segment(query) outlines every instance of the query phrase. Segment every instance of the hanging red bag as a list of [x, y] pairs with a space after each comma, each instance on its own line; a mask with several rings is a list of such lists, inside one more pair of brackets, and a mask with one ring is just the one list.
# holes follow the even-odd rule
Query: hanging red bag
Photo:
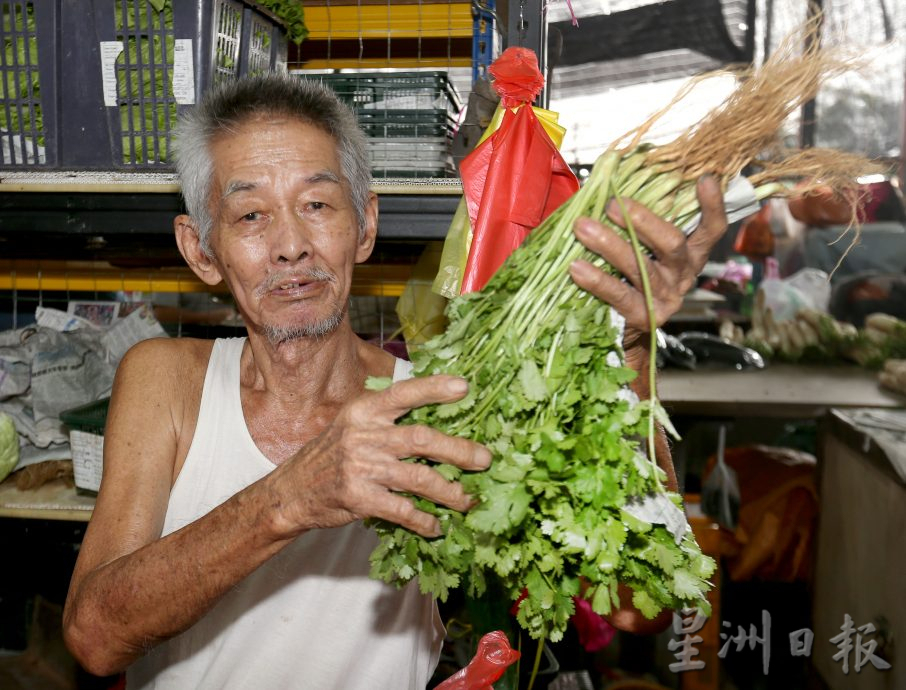
[[501, 95], [501, 105], [507, 109], [500, 127], [460, 163], [460, 174], [472, 229], [472, 239], [461, 288], [462, 293], [480, 290], [530, 231], [579, 189], [578, 180], [538, 120], [530, 105], [544, 84], [535, 53], [526, 48], [510, 47], [489, 67], [495, 90]]

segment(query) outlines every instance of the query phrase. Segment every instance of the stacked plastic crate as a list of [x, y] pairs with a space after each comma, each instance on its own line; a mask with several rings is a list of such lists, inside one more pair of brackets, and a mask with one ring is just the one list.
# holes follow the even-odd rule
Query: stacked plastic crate
[[0, 169], [70, 170], [169, 170], [169, 135], [179, 113], [193, 106], [209, 86], [247, 74], [272, 69], [285, 70], [287, 53], [286, 30], [277, 19], [250, 0], [186, 0], [156, 3], [149, 0], [8, 0], [0, 3], [0, 132]]
[[343, 101], [353, 108], [360, 124], [368, 138], [373, 178], [443, 178], [457, 175], [451, 157], [452, 134], [461, 106], [460, 98], [445, 72], [420, 72], [369, 72], [304, 75], [303, 78], [320, 80], [333, 89]]

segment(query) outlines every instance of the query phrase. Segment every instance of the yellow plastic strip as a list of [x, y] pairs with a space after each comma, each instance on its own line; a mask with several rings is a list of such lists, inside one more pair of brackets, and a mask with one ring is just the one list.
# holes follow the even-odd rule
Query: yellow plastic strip
[[442, 4], [398, 4], [350, 6], [305, 6], [305, 22], [309, 32], [308, 41], [383, 38], [389, 36], [399, 38], [428, 38], [471, 37], [473, 25], [470, 2]]
[[[180, 293], [203, 292], [226, 293], [228, 289], [222, 284], [211, 287], [201, 281], [188, 269], [120, 269], [101, 263], [80, 262], [71, 264], [67, 262], [40, 262], [0, 261], [0, 290], [83, 292], [143, 292]], [[398, 297], [403, 291], [411, 269], [409, 265], [389, 265], [367, 264], [355, 267], [351, 292], [354, 296], [381, 296]]]
[[345, 59], [333, 58], [329, 60], [325, 59], [306, 60], [303, 64], [295, 63], [287, 65], [291, 69], [301, 68], [313, 70], [342, 69], [373, 69], [386, 68], [405, 69], [424, 68], [445, 69], [453, 67], [471, 67], [472, 62], [470, 57], [430, 58], [401, 58], [393, 56], [390, 60], [384, 58], [364, 59], [360, 60], [351, 58]]

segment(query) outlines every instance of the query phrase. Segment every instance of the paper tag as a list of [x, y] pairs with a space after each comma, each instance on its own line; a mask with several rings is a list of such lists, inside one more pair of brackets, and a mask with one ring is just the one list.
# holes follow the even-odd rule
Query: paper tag
[[123, 44], [119, 41], [100, 41], [100, 51], [104, 102], [105, 106], [117, 106], [116, 60], [123, 51]]
[[[724, 194], [724, 203], [728, 223], [732, 223], [743, 219], [755, 213], [761, 208], [755, 193], [755, 189], [747, 178], [739, 174], [730, 181]], [[687, 236], [696, 229], [701, 219], [701, 213], [698, 213], [682, 230]]]
[[70, 440], [73, 465], [74, 480], [77, 487], [93, 491], [99, 491], [101, 481], [103, 464], [103, 436], [73, 429], [70, 433]]
[[627, 502], [623, 509], [637, 519], [653, 524], [663, 524], [674, 537], [677, 544], [681, 542], [683, 537], [690, 529], [685, 514], [664, 493], [654, 495], [648, 495], [643, 498], [634, 498]]
[[173, 95], [178, 104], [191, 105], [195, 104], [195, 92], [193, 58], [192, 39], [176, 39], [174, 47], [174, 60], [172, 84]]

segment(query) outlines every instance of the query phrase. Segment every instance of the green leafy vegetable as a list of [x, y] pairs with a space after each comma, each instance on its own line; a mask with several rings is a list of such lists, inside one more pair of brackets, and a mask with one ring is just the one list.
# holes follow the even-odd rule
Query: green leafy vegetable
[[269, 10], [283, 22], [286, 27], [288, 39], [299, 45], [308, 35], [308, 30], [305, 24], [302, 0], [257, 0], [258, 3]]
[[608, 306], [578, 288], [567, 275], [568, 263], [580, 257], [612, 271], [572, 237], [574, 219], [587, 215], [603, 218], [603, 204], [639, 167], [640, 157], [625, 159], [611, 151], [598, 162], [585, 186], [531, 234], [481, 291], [456, 298], [447, 307], [448, 329], [412, 354], [416, 376], [450, 372], [471, 381], [470, 393], [460, 402], [412, 410], [402, 423], [422, 423], [481, 442], [495, 453], [494, 463], [487, 472], [468, 473], [440, 465], [445, 477], [458, 479], [481, 503], [465, 515], [416, 499], [440, 519], [444, 536], [428, 540], [390, 523], [375, 523], [382, 542], [372, 556], [372, 576], [400, 584], [417, 576], [422, 590], [444, 599], [450, 588], [464, 585], [473, 596], [482, 594], [489, 578], [495, 578], [514, 602], [527, 589], [519, 606], [517, 620], [534, 637], [560, 638], [574, 609], [573, 597], [582, 591], [598, 613], [607, 614], [616, 603], [617, 583], [625, 583], [635, 591], [634, 600], [645, 615], [653, 616], [664, 609], [694, 606], [709, 610], [705, 596], [714, 561], [703, 555], [689, 532], [671, 533], [664, 524], [652, 524], [633, 515], [627, 505], [631, 498], [663, 494], [664, 472], [645, 457], [642, 440], [649, 435], [654, 415], [666, 417], [656, 401], [639, 401], [627, 386], [636, 373], [623, 365], [620, 323]]
[[0, 412], [0, 481], [6, 478], [13, 470], [17, 464], [19, 459], [19, 438], [12, 419], [7, 413]]
[[[568, 265], [579, 257], [607, 271], [614, 270], [573, 238], [575, 220], [585, 215], [609, 223], [603, 214], [606, 200], [631, 198], [680, 228], [692, 225], [700, 212], [695, 183], [704, 173], [714, 176], [723, 187], [749, 165], [756, 198], [786, 193], [789, 180], [802, 177], [843, 190], [856, 188], [858, 176], [875, 169], [864, 157], [826, 149], [788, 150], [778, 145], [778, 130], [788, 115], [814, 96], [821, 82], [851, 69], [852, 61], [822, 52], [817, 36], [821, 23], [815, 18], [787, 37], [761, 68], [748, 72], [725, 102], [671, 142], [660, 146], [639, 144], [656, 121], [692, 90], [693, 82], [672, 103], [601, 155], [582, 188], [529, 235], [482, 290], [449, 301], [447, 331], [412, 353], [416, 376], [444, 373], [462, 376], [470, 382], [470, 393], [460, 402], [412, 410], [400, 423], [421, 423], [486, 444], [495, 454], [493, 469], [470, 474], [444, 466], [443, 475], [458, 480], [481, 503], [466, 515], [413, 499], [439, 517], [444, 536], [428, 540], [389, 523], [375, 522], [381, 541], [372, 556], [372, 576], [400, 584], [417, 577], [423, 590], [444, 599], [451, 587], [461, 586], [478, 596], [490, 586], [515, 601], [525, 589], [516, 619], [534, 638], [560, 639], [573, 609], [573, 597], [581, 593], [601, 615], [619, 605], [618, 584], [630, 587], [634, 605], [649, 618], [666, 609], [697, 607], [708, 613], [707, 593], [715, 562], [701, 553], [680, 511], [681, 497], [663, 489], [664, 472], [643, 451], [653, 452], [655, 422], [670, 423], [656, 399], [641, 401], [626, 386], [636, 374], [625, 366], [618, 320], [608, 307], [578, 288], [568, 277]], [[645, 259], [631, 223], [626, 231], [639, 265]], [[643, 291], [653, 321], [650, 289], [643, 277]], [[650, 383], [654, 376], [653, 358], [646, 373]]]

